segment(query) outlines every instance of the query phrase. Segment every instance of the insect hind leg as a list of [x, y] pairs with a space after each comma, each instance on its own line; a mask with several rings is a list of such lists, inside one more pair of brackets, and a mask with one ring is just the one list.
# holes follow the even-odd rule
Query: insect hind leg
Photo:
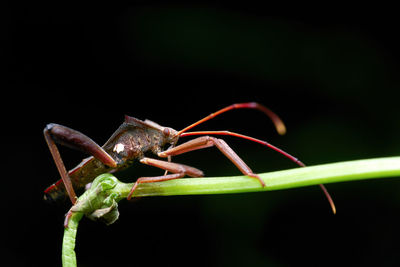
[[[56, 144], [57, 143], [64, 145], [68, 147], [80, 150], [88, 153], [99, 160], [104, 164], [111, 167], [116, 167], [117, 165], [116, 161], [98, 145], [93, 140], [81, 133], [68, 127], [52, 123], [47, 125], [44, 129], [43, 133], [53, 158], [61, 177], [66, 190], [72, 203], [75, 204], [77, 198], [71, 180], [63, 162]], [[45, 193], [49, 192], [49, 188]]]

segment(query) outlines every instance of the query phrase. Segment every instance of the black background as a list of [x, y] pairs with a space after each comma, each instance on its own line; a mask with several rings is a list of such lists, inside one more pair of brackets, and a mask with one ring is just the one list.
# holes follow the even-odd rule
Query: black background
[[[2, 74], [2, 126], [3, 171], [2, 184], [4, 233], [2, 238], [4, 259], [14, 266], [56, 266], [61, 264], [62, 222], [69, 205], [49, 205], [42, 200], [42, 191], [59, 177], [42, 135], [46, 123], [56, 122], [81, 131], [102, 145], [122, 122], [124, 114], [154, 120], [162, 125], [180, 129], [208, 114], [232, 103], [256, 101], [269, 107], [283, 118], [289, 130], [286, 136], [278, 136], [267, 118], [253, 110], [234, 111], [209, 122], [197, 129], [231, 130], [266, 140], [297, 156], [308, 165], [357, 159], [399, 155], [399, 50], [397, 17], [389, 11], [395, 7], [340, 4], [328, 6], [291, 6], [291, 12], [282, 6], [278, 12], [269, 4], [252, 1], [239, 3], [229, 1], [185, 3], [181, 2], [134, 1], [115, 4], [54, 2], [5, 3], [2, 9]], [[80, 225], [76, 249], [79, 266], [159, 265], [252, 266], [332, 265], [392, 266], [398, 263], [399, 184], [394, 178], [328, 185], [339, 212], [333, 216], [323, 195], [317, 187], [254, 194], [144, 198], [137, 201], [120, 203], [121, 218], [111, 227], [84, 219]], [[296, 167], [291, 162], [262, 146], [233, 138], [225, 139], [256, 173]], [[240, 172], [214, 148], [175, 157], [175, 161], [192, 165], [204, 170], [207, 176], [235, 175]], [[160, 170], [135, 165], [123, 178], [130, 181], [142, 175], [160, 175]], [[72, 167], [85, 156], [78, 152], [61, 149], [67, 167]]]

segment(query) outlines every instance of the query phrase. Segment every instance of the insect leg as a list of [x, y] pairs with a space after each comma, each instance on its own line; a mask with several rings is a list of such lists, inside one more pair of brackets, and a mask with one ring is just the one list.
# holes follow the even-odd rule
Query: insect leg
[[58, 149], [47, 128], [45, 128], [44, 133], [45, 139], [47, 143], [58, 170], [65, 186], [67, 192], [72, 203], [73, 204], [75, 204], [76, 200], [76, 195], [72, 185], [72, 183], [64, 164], [62, 160], [59, 152]]
[[245, 175], [258, 179], [262, 186], [264, 187], [265, 185], [264, 181], [248, 167], [246, 163], [235, 153], [223, 139], [220, 139], [209, 136], [202, 136], [167, 150], [162, 152], [158, 153], [158, 156], [163, 157], [173, 156], [177, 155], [191, 151], [209, 147], [215, 146], [229, 159], [230, 159], [233, 164]]
[[186, 175], [193, 177], [202, 177], [203, 173], [202, 171], [192, 167], [186, 165], [175, 163], [154, 159], [144, 157], [139, 162], [149, 165], [157, 167], [163, 169], [172, 173], [172, 174], [165, 175], [152, 177], [142, 177], [138, 178], [131, 190], [127, 198], [129, 200], [132, 196], [133, 193], [139, 184], [144, 183], [149, 183], [165, 181], [184, 177]]
[[48, 124], [43, 131], [45, 139], [56, 165], [66, 189], [67, 192], [72, 203], [75, 204], [76, 200], [76, 194], [73, 188], [72, 183], [61, 157], [58, 149], [55, 143], [57, 143], [86, 152], [92, 155], [106, 165], [113, 167], [116, 167], [116, 163], [112, 157], [108, 154], [98, 145], [95, 142], [85, 135], [79, 132], [64, 126], [56, 124]]
[[185, 174], [183, 173], [177, 173], [175, 174], [170, 174], [161, 176], [149, 177], [142, 177], [138, 178], [131, 190], [127, 198], [129, 201], [131, 199], [132, 195], [136, 189], [139, 184], [144, 183], [149, 183], [165, 181], [175, 179], [181, 178], [185, 176]]
[[99, 160], [104, 164], [111, 167], [116, 167], [117, 165], [116, 161], [96, 143], [91, 139], [87, 136], [77, 131], [62, 125], [54, 124], [48, 124], [44, 130], [47, 134], [53, 141], [71, 148], [76, 149], [89, 154]]

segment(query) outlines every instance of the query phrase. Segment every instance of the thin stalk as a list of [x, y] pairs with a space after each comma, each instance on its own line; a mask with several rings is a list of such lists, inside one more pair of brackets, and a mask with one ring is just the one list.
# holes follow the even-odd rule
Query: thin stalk
[[69, 227], [65, 228], [64, 231], [63, 243], [62, 252], [62, 266], [66, 267], [67, 266], [75, 267], [77, 265], [76, 260], [76, 255], [74, 250], [75, 246], [75, 242], [77, 230], [79, 222], [83, 216], [83, 213], [74, 213], [71, 217], [69, 223]]
[[[133, 195], [137, 197], [154, 196], [188, 195], [211, 194], [240, 193], [277, 190], [301, 187], [322, 184], [379, 178], [400, 177], [400, 157], [381, 158], [351, 161], [327, 164], [259, 174], [267, 186], [261, 187], [260, 182], [256, 179], [244, 176], [194, 178], [180, 179], [156, 183], [140, 184]], [[90, 218], [103, 216], [111, 208], [115, 212], [116, 203], [127, 197], [134, 183], [123, 183], [119, 181], [111, 174], [103, 174], [96, 178], [92, 184], [96, 184], [78, 199], [77, 204], [71, 209], [72, 215], [64, 234], [62, 258], [63, 266], [76, 266], [76, 258], [74, 250], [76, 233], [79, 221], [85, 213]], [[108, 223], [114, 222], [119, 215], [114, 213], [111, 219], [107, 217]], [[102, 187], [103, 191], [96, 189]]]
[[[180, 179], [156, 183], [142, 184], [136, 190], [133, 195], [138, 197], [149, 196], [191, 195], [206, 194], [240, 193], [277, 190], [295, 188], [314, 185], [378, 178], [384, 178], [400, 176], [400, 157], [383, 158], [360, 160], [326, 164], [265, 173], [258, 174], [264, 181], [266, 186], [261, 188], [259, 180], [245, 176], [213, 177]], [[133, 184], [125, 184], [119, 188], [121, 197], [125, 198], [129, 192]]]

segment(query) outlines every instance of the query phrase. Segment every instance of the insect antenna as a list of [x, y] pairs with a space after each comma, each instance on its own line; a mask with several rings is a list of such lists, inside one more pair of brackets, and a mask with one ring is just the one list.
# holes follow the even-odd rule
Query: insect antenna
[[[272, 121], [278, 133], [282, 135], [286, 133], [286, 128], [283, 122], [279, 117], [279, 116], [266, 107], [262, 105], [255, 102], [249, 102], [247, 103], [239, 103], [230, 105], [215, 112], [188, 126], [176, 133], [175, 137], [176, 136], [182, 137], [194, 135], [228, 135], [237, 137], [245, 139], [262, 144], [278, 152], [291, 160], [301, 167], [305, 167], [305, 164], [293, 156], [277, 147], [265, 141], [248, 136], [232, 132], [226, 131], [209, 131], [187, 132], [187, 131], [200, 124], [214, 118], [219, 115], [228, 111], [245, 108], [256, 109], [266, 114]], [[324, 193], [331, 207], [334, 214], [336, 214], [336, 210], [335, 205], [329, 193], [324, 185], [320, 183], [320, 187]]]
[[[227, 131], [196, 131], [192, 132], [186, 132], [181, 134], [180, 136], [183, 137], [197, 135], [225, 135], [237, 137], [241, 138], [261, 144], [270, 148], [274, 150], [283, 155], [301, 167], [305, 167], [306, 165], [302, 162], [300, 160], [279, 148], [265, 141], [238, 133]], [[331, 207], [333, 213], [336, 214], [336, 208], [333, 200], [325, 186], [323, 184], [319, 184], [319, 185], [326, 197]]]
[[245, 108], [252, 109], [256, 109], [266, 114], [272, 121], [275, 126], [276, 129], [279, 134], [282, 135], [286, 133], [286, 128], [283, 122], [279, 117], [279, 116], [266, 107], [262, 105], [255, 102], [250, 102], [246, 103], [239, 103], [230, 105], [215, 112], [192, 124], [177, 132], [176, 136], [180, 136], [185, 132], [202, 123], [211, 119], [212, 119], [221, 114], [235, 109], [241, 109]]
[[190, 132], [182, 133], [181, 136], [182, 137], [197, 135], [224, 135], [233, 136], [241, 138], [255, 142], [266, 146], [274, 150], [288, 158], [300, 166], [303, 167], [306, 165], [300, 161], [300, 160], [279, 148], [265, 141], [238, 133], [227, 131], [193, 131], [195, 132]]
[[283, 155], [301, 167], [305, 167], [306, 165], [298, 159], [281, 149], [265, 141], [256, 138], [241, 134], [233, 132], [227, 131], [195, 131], [191, 132], [182, 133], [181, 136], [182, 137], [197, 135], [223, 135], [232, 136], [244, 139], [258, 143], [268, 147], [274, 150]]
[[282, 135], [286, 133], [286, 128], [283, 122], [279, 116], [266, 107], [258, 103], [254, 102], [249, 102], [245, 103], [236, 103], [221, 109], [207, 116], [177, 132], [175, 136], [179, 136], [181, 137], [193, 135], [207, 135], [211, 134], [220, 135], [229, 135], [234, 136], [245, 139], [262, 144], [282, 154], [300, 166], [304, 167], [305, 166], [301, 161], [282, 150], [265, 141], [260, 140], [252, 137], [240, 134], [227, 131], [212, 131], [190, 132], [186, 132], [189, 130], [200, 124], [212, 119], [221, 114], [235, 109], [241, 109], [245, 108], [252, 109], [256, 109], [266, 114], [272, 121], [278, 133]]

